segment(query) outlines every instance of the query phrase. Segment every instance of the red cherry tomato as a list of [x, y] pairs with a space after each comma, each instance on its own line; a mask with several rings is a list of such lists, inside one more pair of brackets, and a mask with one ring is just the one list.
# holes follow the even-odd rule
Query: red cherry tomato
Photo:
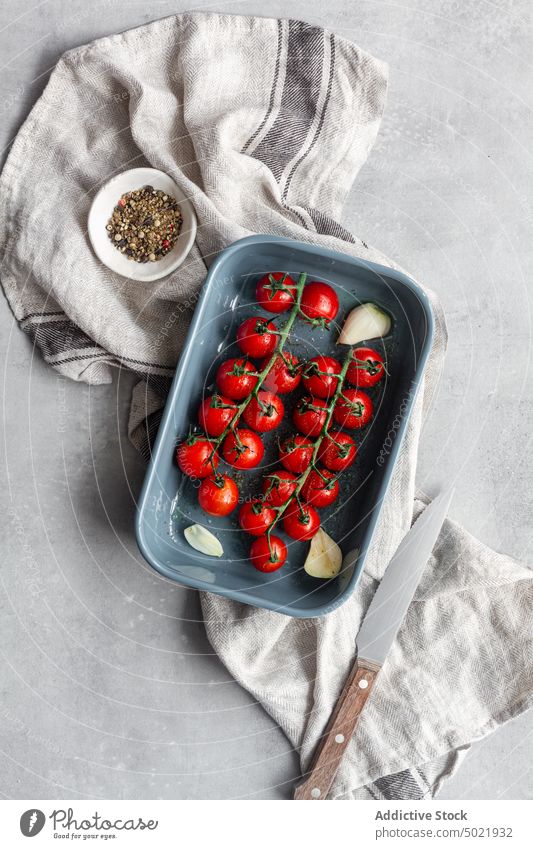
[[264, 318], [258, 317], [253, 317], [243, 322], [239, 327], [236, 334], [237, 342], [242, 352], [247, 356], [258, 358], [265, 357], [273, 353], [276, 347], [278, 335], [275, 325]]
[[382, 356], [376, 351], [370, 348], [364, 347], [354, 349], [353, 356], [353, 361], [349, 366], [346, 375], [348, 382], [360, 388], [367, 388], [375, 386], [383, 377], [385, 370]]
[[354, 389], [345, 389], [336, 404], [333, 413], [333, 418], [338, 425], [349, 429], [354, 428], [360, 428], [366, 425], [371, 419], [373, 412], [373, 405], [371, 400], [367, 394], [361, 391]]
[[273, 534], [270, 538], [270, 545], [266, 535], [256, 538], [252, 544], [250, 551], [250, 559], [254, 567], [259, 571], [267, 573], [275, 571], [284, 565], [287, 557], [287, 548], [284, 542], [278, 537]]
[[198, 417], [199, 423], [203, 430], [210, 436], [220, 436], [231, 421], [237, 410], [237, 405], [229, 398], [222, 395], [214, 394], [204, 400], [199, 409]]
[[302, 505], [295, 504], [287, 509], [283, 519], [283, 528], [287, 535], [296, 540], [309, 540], [315, 535], [320, 526], [320, 519], [318, 514], [314, 507], [306, 504]]
[[200, 506], [203, 510], [211, 515], [218, 516], [225, 516], [232, 512], [237, 505], [239, 493], [237, 486], [233, 479], [226, 475], [209, 476], [203, 480], [198, 491], [198, 498]]
[[223, 442], [222, 453], [225, 461], [237, 469], [245, 470], [253, 468], [261, 462], [264, 454], [264, 448], [263, 443], [258, 435], [252, 431], [247, 429], [237, 429], [228, 434]]
[[339, 362], [332, 357], [322, 356], [317, 356], [309, 360], [303, 369], [303, 380], [306, 390], [312, 395], [326, 399], [330, 397], [335, 393], [338, 383], [337, 375], [341, 372], [341, 366]]
[[247, 397], [255, 387], [258, 379], [254, 374], [256, 371], [255, 366], [250, 362], [244, 359], [230, 359], [221, 364], [217, 372], [216, 378], [216, 382], [221, 392], [227, 397], [233, 400], [241, 400]]
[[[290, 392], [297, 388], [300, 382], [301, 377], [298, 358], [292, 354], [284, 352], [283, 356], [278, 355], [275, 361], [263, 383], [263, 387], [268, 390], [281, 394]], [[262, 371], [268, 364], [270, 358], [266, 358], [260, 362], [259, 369]]]
[[326, 468], [332, 471], [341, 471], [347, 468], [354, 462], [357, 452], [357, 447], [352, 437], [341, 431], [330, 431], [321, 444], [318, 454], [318, 458]]
[[266, 476], [263, 482], [263, 491], [266, 501], [274, 507], [278, 507], [284, 504], [293, 494], [297, 485], [297, 480], [294, 474], [284, 469], [279, 469]]
[[217, 453], [211, 457], [214, 446], [212, 442], [202, 435], [196, 435], [192, 434], [176, 448], [176, 461], [181, 471], [188, 476], [201, 479], [213, 474], [218, 465], [219, 459]]
[[316, 397], [304, 396], [299, 402], [293, 413], [293, 421], [296, 428], [304, 435], [310, 437], [318, 437], [320, 434], [326, 420], [327, 414], [326, 409], [327, 405], [325, 401]]
[[272, 392], [264, 391], [259, 391], [257, 398], [253, 398], [243, 412], [243, 421], [251, 428], [260, 432], [266, 432], [275, 429], [281, 423], [284, 413], [284, 405], [280, 398]]
[[260, 536], [266, 533], [276, 516], [276, 511], [270, 506], [258, 498], [250, 502], [245, 503], [241, 508], [239, 512], [239, 523], [244, 531], [254, 536]]
[[301, 489], [301, 495], [306, 502], [317, 508], [327, 507], [333, 503], [339, 494], [339, 484], [334, 474], [325, 469], [311, 471]]
[[267, 311], [273, 313], [280, 313], [285, 311], [292, 307], [294, 303], [296, 289], [296, 285], [293, 279], [288, 275], [281, 272], [276, 272], [266, 275], [259, 280], [256, 289], [256, 299], [262, 308]]
[[332, 320], [336, 317], [339, 307], [339, 301], [335, 292], [332, 287], [325, 283], [319, 282], [311, 282], [304, 287], [300, 305], [301, 312], [314, 324], [327, 327]]
[[301, 474], [309, 465], [311, 461], [314, 449], [313, 443], [305, 437], [298, 434], [289, 437], [284, 441], [280, 447], [280, 463], [289, 471], [296, 474]]

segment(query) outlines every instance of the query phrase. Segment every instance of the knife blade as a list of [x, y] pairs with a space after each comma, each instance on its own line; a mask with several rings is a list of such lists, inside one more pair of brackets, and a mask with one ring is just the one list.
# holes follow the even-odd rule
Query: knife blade
[[295, 789], [294, 798], [298, 800], [326, 799], [327, 795], [349, 742], [381, 668], [401, 626], [440, 531], [455, 490], [449, 489], [439, 494], [423, 512], [405, 535], [392, 558], [376, 591], [357, 635], [357, 659], [350, 673], [325, 731], [321, 738], [310, 768], [304, 779]]

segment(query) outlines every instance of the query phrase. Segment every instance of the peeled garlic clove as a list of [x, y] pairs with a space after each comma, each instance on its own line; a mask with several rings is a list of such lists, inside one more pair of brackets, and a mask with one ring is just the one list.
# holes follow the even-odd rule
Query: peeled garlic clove
[[337, 344], [352, 345], [365, 341], [386, 336], [389, 332], [391, 328], [391, 316], [375, 304], [371, 303], [366, 303], [354, 308], [347, 317], [340, 335]]
[[223, 554], [223, 547], [217, 538], [206, 528], [198, 524], [187, 527], [184, 531], [184, 535], [189, 545], [202, 553], [210, 556], [221, 557]]
[[309, 551], [304, 566], [306, 573], [313, 577], [323, 579], [329, 579], [335, 577], [340, 571], [342, 564], [342, 553], [340, 548], [330, 536], [321, 528], [320, 528], [311, 541]]

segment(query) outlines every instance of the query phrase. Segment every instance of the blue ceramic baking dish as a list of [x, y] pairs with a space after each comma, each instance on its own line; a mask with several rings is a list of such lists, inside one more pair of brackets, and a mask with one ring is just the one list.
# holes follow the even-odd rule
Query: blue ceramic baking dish
[[[222, 595], [235, 600], [297, 617], [316, 617], [332, 611], [350, 596], [360, 576], [431, 345], [434, 321], [427, 296], [414, 281], [400, 272], [307, 244], [276, 237], [259, 235], [239, 240], [221, 253], [210, 268], [175, 375], [137, 508], [136, 531], [138, 546], [149, 564], [164, 576], [186, 586]], [[197, 506], [197, 483], [182, 475], [174, 461], [175, 445], [196, 421], [201, 398], [212, 393], [217, 366], [225, 359], [239, 354], [234, 341], [237, 326], [248, 317], [262, 313], [254, 301], [255, 283], [264, 273], [282, 270], [296, 275], [305, 270], [309, 280], [327, 281], [334, 286], [340, 298], [339, 326], [352, 307], [372, 300], [393, 315], [391, 334], [377, 344], [386, 358], [387, 379], [370, 391], [375, 405], [375, 418], [366, 428], [354, 432], [359, 451], [354, 465], [341, 477], [341, 496], [335, 504], [320, 513], [323, 527], [340, 545], [344, 556], [341, 574], [325, 582], [308, 576], [303, 567], [309, 544], [285, 539], [290, 544], [287, 564], [280, 570], [266, 575], [255, 570], [248, 559], [251, 539], [238, 528], [237, 512], [226, 518], [210, 518]], [[319, 353], [340, 357], [336, 332], [314, 329], [301, 320], [296, 321], [287, 349], [306, 358]], [[276, 466], [277, 441], [290, 431], [290, 402], [283, 427], [264, 438], [266, 452], [260, 468], [239, 475], [238, 483], [243, 500], [259, 490], [260, 477]], [[198, 521], [218, 536], [225, 552], [222, 558], [208, 557], [190, 548], [183, 535], [184, 528]]]

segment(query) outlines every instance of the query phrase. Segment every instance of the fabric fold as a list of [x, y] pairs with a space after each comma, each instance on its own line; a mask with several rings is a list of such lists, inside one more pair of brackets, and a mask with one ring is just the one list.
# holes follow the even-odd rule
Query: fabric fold
[[[207, 268], [224, 246], [253, 232], [283, 235], [394, 267], [388, 260], [338, 223], [344, 199], [375, 140], [386, 99], [386, 65], [330, 31], [298, 21], [199, 13], [174, 16], [66, 53], [14, 142], [0, 179], [0, 278], [15, 317], [48, 363], [65, 376], [91, 383], [109, 383], [114, 368], [125, 367], [139, 375], [130, 410], [129, 435], [145, 456], [149, 456], [165, 397]], [[419, 798], [434, 793], [470, 743], [531, 704], [531, 582], [528, 570], [483, 546], [454, 523], [447, 523], [338, 776], [332, 794], [344, 798]], [[355, 656], [355, 637], [364, 612], [393, 552], [412, 522], [418, 442], [442, 366], [446, 341], [445, 321], [437, 298], [431, 295], [436, 322], [435, 341], [385, 502], [363, 579], [349, 602], [325, 619], [298, 621], [206, 594], [202, 598], [207, 633], [213, 647], [234, 677], [256, 697], [301, 752], [302, 769], [307, 765]], [[86, 223], [92, 197], [109, 178], [124, 169], [147, 165], [167, 171], [193, 203], [199, 223], [196, 243], [181, 268], [149, 287], [111, 273], [98, 262], [87, 240]]]

